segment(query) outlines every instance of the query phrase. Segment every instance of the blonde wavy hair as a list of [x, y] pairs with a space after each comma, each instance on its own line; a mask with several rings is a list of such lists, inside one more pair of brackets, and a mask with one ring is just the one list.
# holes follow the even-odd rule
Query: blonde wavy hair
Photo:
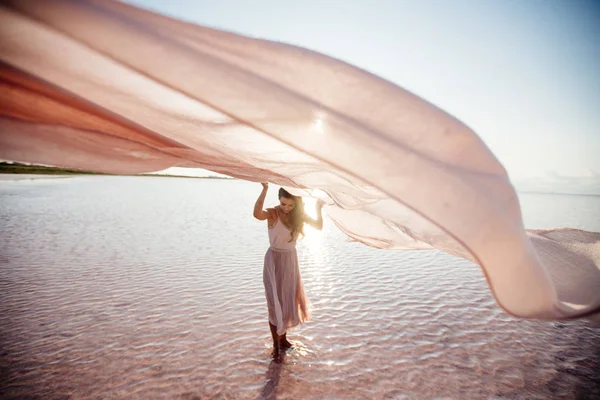
[[285, 198], [290, 199], [294, 201], [294, 207], [289, 214], [288, 225], [291, 230], [291, 237], [289, 243], [296, 239], [301, 235], [304, 236], [304, 214], [305, 216], [304, 203], [301, 196], [294, 196], [284, 189], [280, 188], [278, 195], [278, 199]]

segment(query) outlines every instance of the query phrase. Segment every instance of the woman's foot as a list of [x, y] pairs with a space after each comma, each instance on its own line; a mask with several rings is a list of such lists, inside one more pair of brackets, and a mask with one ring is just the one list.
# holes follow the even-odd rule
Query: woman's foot
[[280, 348], [284, 351], [292, 347], [292, 344], [287, 340], [286, 335], [287, 334], [283, 334], [280, 340], [281, 344]]
[[283, 352], [286, 350], [282, 348], [281, 344], [274, 342], [272, 356], [274, 362], [279, 363], [282, 361]]
[[272, 335], [273, 343], [273, 350], [272, 355], [275, 359], [279, 358], [281, 346], [280, 345], [280, 338], [278, 334], [277, 336], [277, 330], [276, 326], [270, 323], [269, 322], [270, 330]]
[[273, 350], [271, 354], [273, 358], [276, 358], [280, 356], [280, 350], [278, 346], [274, 346]]

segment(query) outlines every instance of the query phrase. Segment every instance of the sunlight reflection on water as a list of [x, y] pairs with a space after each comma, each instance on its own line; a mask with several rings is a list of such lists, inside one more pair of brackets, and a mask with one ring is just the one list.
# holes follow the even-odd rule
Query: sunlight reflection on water
[[[479, 267], [437, 251], [379, 251], [348, 241], [328, 219], [322, 232], [306, 227], [307, 236], [297, 244], [303, 278], [314, 318], [288, 336], [293, 345], [281, 365], [270, 362], [271, 345], [262, 280], [262, 262], [268, 243], [265, 224], [250, 217], [261, 186], [238, 181], [116, 177], [87, 177], [0, 185], [0, 325], [2, 341], [0, 369], [6, 373], [0, 388], [0, 398], [86, 399], [91, 398], [304, 398], [495, 398], [593, 398], [600, 395], [597, 384], [600, 367], [600, 328], [586, 321], [550, 322], [518, 320], [502, 312], [494, 302]], [[525, 218], [530, 224], [563, 225], [592, 229], [600, 211], [598, 199], [526, 195], [522, 199]], [[267, 204], [276, 204], [276, 190], [271, 188]]]

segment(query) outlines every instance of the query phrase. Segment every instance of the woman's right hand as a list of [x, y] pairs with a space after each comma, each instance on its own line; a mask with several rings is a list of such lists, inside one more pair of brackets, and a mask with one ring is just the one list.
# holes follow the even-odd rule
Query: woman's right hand
[[261, 183], [261, 184], [263, 188], [263, 190], [267, 190], [268, 188], [268, 182], [265, 182]]

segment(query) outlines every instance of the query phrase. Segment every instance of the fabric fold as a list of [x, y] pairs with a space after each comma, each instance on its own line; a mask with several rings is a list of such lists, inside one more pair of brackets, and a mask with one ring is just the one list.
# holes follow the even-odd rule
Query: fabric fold
[[480, 264], [499, 306], [518, 317], [556, 319], [580, 317], [600, 312], [600, 233], [569, 229], [525, 232], [518, 199], [505, 170], [477, 134], [460, 121], [404, 89], [357, 68], [324, 55], [290, 45], [255, 39], [183, 22], [111, 0], [14, 0], [2, 2], [0, 13], [0, 74], [1, 78], [0, 158], [111, 173], [151, 172], [174, 166], [203, 168], [246, 180], [266, 181], [303, 191], [318, 189], [326, 194], [328, 216], [350, 237], [372, 247], [392, 249], [438, 249]]

